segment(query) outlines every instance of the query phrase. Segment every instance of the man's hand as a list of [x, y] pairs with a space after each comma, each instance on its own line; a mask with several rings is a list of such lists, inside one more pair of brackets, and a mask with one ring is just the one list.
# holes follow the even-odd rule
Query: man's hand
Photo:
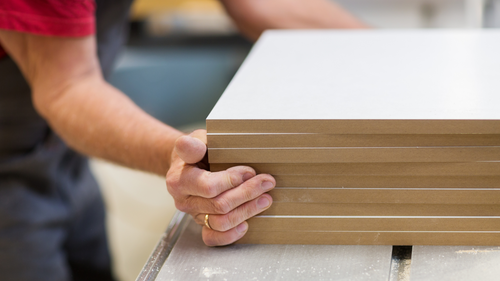
[[240, 166], [233, 167], [224, 171], [213, 173], [203, 169], [208, 164], [203, 162], [207, 151], [206, 142], [206, 131], [200, 130], [194, 132], [189, 136], [183, 136], [177, 139], [172, 156], [171, 165], [166, 178], [168, 190], [175, 200], [176, 208], [193, 216], [196, 222], [201, 225], [205, 225], [205, 215], [209, 213], [209, 224], [212, 229], [204, 226], [202, 232], [203, 240], [207, 246], [217, 246], [230, 244], [243, 237], [249, 227], [245, 221], [270, 207], [272, 200], [271, 196], [265, 193], [275, 187], [275, 181], [273, 177], [267, 174], [261, 174], [257, 175], [252, 167]]

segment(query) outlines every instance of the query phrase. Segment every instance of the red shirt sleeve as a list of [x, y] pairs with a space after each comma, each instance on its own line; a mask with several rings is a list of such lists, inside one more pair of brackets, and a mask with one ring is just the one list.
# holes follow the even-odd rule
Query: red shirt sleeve
[[[48, 36], [78, 37], [87, 36], [95, 33], [95, 4], [94, 0], [0, 0], [0, 29], [10, 30]], [[0, 45], [0, 58], [4, 52]]]
[[0, 0], [0, 28], [41, 35], [73, 37], [85, 36], [93, 34], [95, 29], [95, 22], [94, 18], [95, 4], [93, 0]]

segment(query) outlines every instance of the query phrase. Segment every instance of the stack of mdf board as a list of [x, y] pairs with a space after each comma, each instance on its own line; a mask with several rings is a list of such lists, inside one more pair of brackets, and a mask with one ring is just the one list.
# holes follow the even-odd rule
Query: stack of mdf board
[[235, 165], [249, 165], [259, 173], [269, 173], [275, 177], [278, 186], [269, 193], [275, 202], [268, 210], [248, 220], [249, 230], [240, 243], [317, 244], [469, 245], [500, 245], [500, 32], [493, 31], [269, 31], [261, 37], [207, 119], [210, 170], [219, 171]]

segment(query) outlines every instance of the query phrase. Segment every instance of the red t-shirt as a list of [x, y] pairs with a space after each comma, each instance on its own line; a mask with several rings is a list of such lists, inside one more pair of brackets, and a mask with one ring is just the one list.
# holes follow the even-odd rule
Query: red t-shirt
[[[0, 0], [0, 29], [10, 30], [48, 36], [77, 37], [87, 36], [95, 33], [95, 4], [94, 0]], [[0, 44], [0, 58], [6, 54]]]

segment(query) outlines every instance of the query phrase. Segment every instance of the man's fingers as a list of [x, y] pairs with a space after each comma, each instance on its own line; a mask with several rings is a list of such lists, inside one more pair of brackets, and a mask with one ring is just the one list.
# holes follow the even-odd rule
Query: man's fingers
[[202, 236], [204, 243], [208, 246], [220, 246], [227, 245], [233, 243], [238, 240], [244, 236], [248, 229], [248, 223], [244, 222], [239, 225], [235, 227], [230, 230], [224, 232], [220, 232], [203, 227], [202, 232]]
[[258, 197], [264, 193], [268, 192], [275, 187], [275, 179], [271, 175], [265, 174], [260, 174], [243, 183], [237, 188], [234, 188], [225, 192], [214, 198], [209, 201], [212, 212], [206, 212], [212, 214], [226, 214], [237, 207]]
[[200, 213], [207, 214], [226, 214], [241, 205], [258, 197], [262, 194], [272, 189], [275, 185], [275, 181], [272, 176], [265, 174], [260, 174], [241, 184], [236, 188], [227, 191], [213, 198], [205, 198], [194, 196], [189, 197], [186, 202], [186, 209], [182, 211], [194, 214]]
[[[270, 207], [272, 203], [272, 199], [270, 195], [264, 193], [263, 195], [255, 199], [240, 206], [228, 213], [224, 215], [219, 215], [211, 214], [208, 221], [210, 226], [213, 230], [224, 232], [229, 230], [235, 227], [250, 218], [264, 211]], [[203, 217], [203, 224], [204, 222], [204, 215]]]
[[194, 167], [186, 167], [181, 176], [181, 185], [185, 194], [207, 198], [213, 198], [226, 191], [238, 186], [255, 176], [255, 170], [250, 167], [244, 166], [236, 166], [220, 172], [210, 172]]

